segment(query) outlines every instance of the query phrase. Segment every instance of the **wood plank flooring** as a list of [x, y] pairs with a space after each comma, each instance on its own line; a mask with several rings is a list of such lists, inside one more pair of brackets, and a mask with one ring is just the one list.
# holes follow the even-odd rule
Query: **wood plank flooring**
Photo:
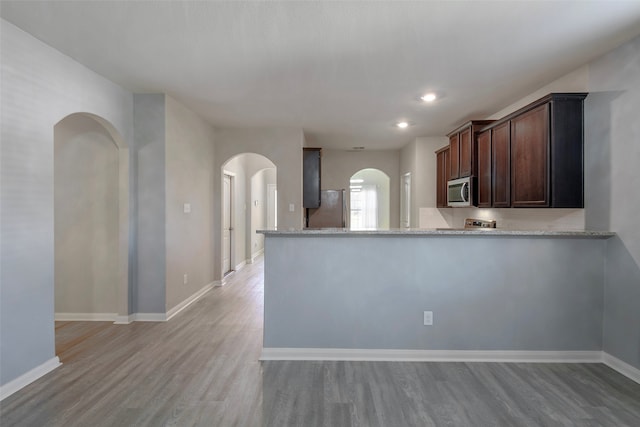
[[116, 325], [105, 322], [56, 322], [56, 351], [64, 365], [1, 402], [0, 423], [2, 427], [19, 426], [388, 426], [640, 426], [640, 386], [602, 364], [413, 363], [404, 362], [258, 362], [262, 341], [263, 286], [263, 264], [261, 260], [234, 274], [225, 287], [214, 289], [169, 322]]

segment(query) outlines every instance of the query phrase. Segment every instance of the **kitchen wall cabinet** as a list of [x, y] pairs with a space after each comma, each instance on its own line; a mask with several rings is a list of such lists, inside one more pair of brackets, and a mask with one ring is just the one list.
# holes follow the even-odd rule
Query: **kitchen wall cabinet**
[[510, 122], [506, 122], [494, 127], [491, 131], [491, 149], [492, 181], [491, 185], [492, 191], [492, 206], [501, 208], [506, 207], [510, 207], [511, 203], [510, 180], [511, 176], [510, 141]]
[[[583, 183], [583, 103], [587, 93], [552, 93], [497, 121], [471, 121], [449, 134], [448, 159], [449, 170], [448, 180], [470, 176], [476, 177], [474, 203], [477, 207], [533, 207], [584, 208]], [[444, 160], [443, 150], [437, 150], [438, 172], [437, 195], [438, 207], [446, 206], [446, 183], [441, 182], [445, 167], [441, 164]]]
[[[482, 129], [476, 137], [478, 165], [478, 193], [476, 199], [479, 207], [538, 207], [583, 208], [583, 101], [587, 93], [554, 93], [538, 100]], [[491, 182], [489, 191], [489, 175]]]
[[533, 207], [580, 208], [584, 207], [583, 190], [583, 102], [587, 94], [583, 93], [567, 94], [556, 92], [533, 103], [516, 113], [510, 118], [511, 124], [511, 207]]
[[510, 195], [510, 122], [506, 121], [492, 128], [481, 131], [477, 135], [476, 143], [478, 152], [477, 192], [476, 200], [478, 207], [510, 207], [511, 202]]
[[476, 176], [477, 168], [476, 164], [477, 160], [476, 156], [477, 152], [475, 147], [476, 133], [484, 126], [493, 122], [490, 120], [479, 120], [477, 121], [471, 121], [466, 123], [455, 130], [448, 135], [449, 139], [450, 174], [449, 179], [454, 179], [472, 176]]
[[477, 159], [478, 160], [477, 183], [476, 187], [477, 191], [477, 197], [475, 198], [478, 207], [492, 207], [492, 131], [490, 129], [485, 131], [478, 133], [476, 143], [478, 152]]
[[449, 166], [448, 168], [449, 172], [447, 180], [458, 179], [460, 175], [459, 158], [459, 132], [449, 136], [449, 148], [447, 156], [449, 160]]
[[450, 162], [449, 158], [450, 150], [450, 146], [446, 146], [436, 151], [436, 174], [437, 172], [436, 181], [436, 206], [439, 208], [447, 207], [447, 185], [450, 175]]
[[321, 148], [303, 148], [303, 208], [319, 208], [321, 201]]
[[542, 206], [549, 206], [549, 189], [550, 185], [549, 174], [549, 104], [545, 103], [512, 119], [511, 124], [512, 139], [511, 144], [511, 159], [512, 165], [511, 176], [512, 192], [512, 206], [525, 206], [529, 207]]
[[462, 177], [473, 176], [473, 148], [471, 130], [471, 126], [459, 132], [459, 176]]

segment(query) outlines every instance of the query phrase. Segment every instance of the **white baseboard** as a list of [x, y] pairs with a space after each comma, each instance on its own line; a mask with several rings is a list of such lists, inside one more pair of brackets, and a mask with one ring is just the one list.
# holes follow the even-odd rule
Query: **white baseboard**
[[639, 384], [640, 384], [640, 370], [613, 356], [605, 352], [602, 352], [602, 362], [606, 365]]
[[201, 289], [177, 305], [168, 311], [166, 315], [168, 321], [169, 320], [193, 303], [199, 299], [205, 294], [213, 288], [214, 283], [213, 282], [207, 285], [206, 285]]
[[127, 316], [115, 316], [115, 324], [128, 324], [135, 321], [144, 322], [166, 322], [195, 302], [215, 286], [216, 282], [209, 283], [211, 284], [206, 285], [198, 291], [171, 309], [166, 313], [134, 313]]
[[234, 269], [228, 272], [221, 280], [217, 280], [213, 282], [212, 283], [214, 287], [222, 287], [226, 285], [227, 283], [227, 279], [229, 279], [247, 265], [251, 263], [251, 260], [245, 260], [240, 263], [234, 267]]
[[253, 264], [257, 258], [263, 254], [264, 252], [264, 248], [262, 248], [260, 249], [251, 255], [251, 259], [247, 262], [250, 264]]
[[135, 313], [131, 316], [133, 316], [133, 321], [150, 322], [167, 322], [167, 313]]
[[55, 313], [54, 316], [55, 321], [108, 321], [115, 322], [117, 318], [117, 313]]
[[133, 314], [129, 314], [131, 315], [117, 315], [114, 321], [114, 324], [120, 324], [124, 325], [132, 323], [135, 319], [135, 315]]
[[168, 320], [168, 314], [162, 313], [135, 313], [128, 315], [118, 315], [115, 313], [98, 313], [94, 314], [90, 313], [55, 313], [55, 321], [110, 321], [116, 324], [129, 324], [135, 321], [163, 322]]
[[3, 400], [24, 387], [40, 378], [61, 365], [58, 357], [54, 357], [17, 378], [1, 386], [0, 387], [0, 401]]
[[376, 349], [330, 349], [308, 348], [263, 348], [260, 360], [310, 360], [341, 361], [403, 361], [446, 362], [505, 362], [558, 363], [602, 363], [602, 351], [492, 351], [446, 350], [398, 350]]
[[628, 378], [640, 384], [640, 370], [629, 364], [603, 351], [497, 351], [451, 350], [397, 350], [375, 349], [342, 349], [320, 348], [263, 348], [260, 360], [264, 361], [275, 360], [341, 361], [399, 361], [432, 362], [509, 362], [532, 363], [603, 363]]

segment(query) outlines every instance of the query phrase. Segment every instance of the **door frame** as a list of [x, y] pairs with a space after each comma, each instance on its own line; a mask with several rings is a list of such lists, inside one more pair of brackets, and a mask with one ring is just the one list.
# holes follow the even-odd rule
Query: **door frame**
[[[220, 259], [222, 275], [223, 279], [228, 274], [234, 271], [235, 263], [235, 224], [234, 217], [235, 181], [236, 173], [227, 170], [223, 170], [222, 191], [222, 213], [223, 217], [221, 220], [221, 249]], [[230, 229], [229, 236], [229, 269], [223, 272], [224, 268], [224, 206], [225, 202], [224, 197], [224, 179], [228, 176], [230, 180], [229, 197], [229, 225]]]

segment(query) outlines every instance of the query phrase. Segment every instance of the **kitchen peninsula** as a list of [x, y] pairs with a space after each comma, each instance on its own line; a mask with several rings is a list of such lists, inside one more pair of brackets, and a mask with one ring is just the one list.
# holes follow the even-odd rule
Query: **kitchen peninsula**
[[[344, 229], [320, 229], [316, 230], [261, 230], [265, 237], [265, 294], [263, 359], [452, 360], [564, 360], [597, 361], [603, 347], [602, 338], [606, 241], [615, 233], [594, 231], [541, 231], [426, 229], [355, 231]], [[426, 326], [430, 312], [433, 325]]]

